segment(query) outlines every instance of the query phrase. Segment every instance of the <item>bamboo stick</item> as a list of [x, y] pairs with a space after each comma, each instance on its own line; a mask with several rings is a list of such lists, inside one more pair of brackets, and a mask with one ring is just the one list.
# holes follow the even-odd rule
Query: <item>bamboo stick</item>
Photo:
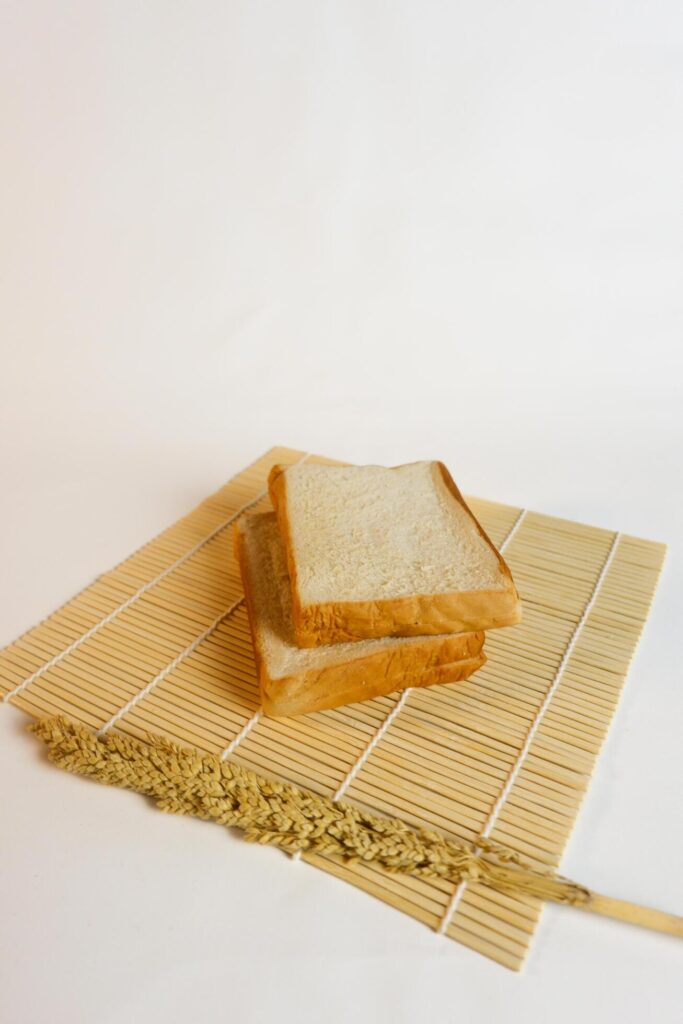
[[588, 901], [580, 906], [582, 910], [615, 919], [627, 923], [668, 934], [683, 939], [683, 917], [623, 900], [605, 896], [592, 892]]

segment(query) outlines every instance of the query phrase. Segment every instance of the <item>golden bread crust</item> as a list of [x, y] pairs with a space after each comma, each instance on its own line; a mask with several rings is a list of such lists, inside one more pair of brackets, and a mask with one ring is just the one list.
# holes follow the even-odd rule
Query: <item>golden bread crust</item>
[[507, 583], [505, 588], [418, 595], [369, 601], [343, 602], [330, 602], [313, 605], [302, 605], [300, 597], [287, 508], [285, 466], [277, 464], [270, 471], [268, 485], [285, 549], [292, 590], [292, 615], [297, 644], [301, 647], [313, 647], [355, 640], [399, 636], [435, 635], [483, 630], [511, 625], [521, 621], [521, 603], [508, 566], [468, 507], [445, 465], [438, 461], [433, 467], [453, 497], [469, 515], [483, 539], [495, 554]]
[[289, 716], [309, 713], [380, 696], [410, 687], [422, 687], [465, 679], [485, 663], [483, 632], [445, 635], [439, 638], [425, 637], [424, 642], [390, 646], [346, 661], [313, 668], [275, 679], [271, 677], [263, 652], [257, 615], [249, 581], [243, 534], [238, 522], [233, 532], [234, 551], [241, 571], [264, 713], [274, 716]]
[[482, 649], [476, 656], [458, 661], [434, 666], [428, 669], [396, 675], [392, 671], [376, 674], [368, 669], [361, 673], [355, 662], [342, 665], [330, 666], [296, 679], [290, 677], [274, 681], [261, 678], [260, 682], [263, 710], [266, 715], [274, 717], [286, 717], [311, 713], [378, 697], [409, 688], [425, 687], [465, 680], [486, 662], [486, 657]]

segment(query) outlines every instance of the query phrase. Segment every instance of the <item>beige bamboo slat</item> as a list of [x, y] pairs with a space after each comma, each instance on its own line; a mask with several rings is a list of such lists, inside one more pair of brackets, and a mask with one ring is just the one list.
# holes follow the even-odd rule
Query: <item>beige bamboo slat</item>
[[[491, 823], [491, 835], [539, 865], [558, 866], [609, 725], [656, 586], [665, 551], [663, 545], [532, 512], [473, 498], [470, 505], [497, 546], [511, 537], [505, 553], [524, 600], [524, 622], [486, 636], [487, 665], [470, 680], [450, 686], [414, 690], [400, 700], [398, 694], [293, 720], [259, 718], [258, 688], [238, 568], [232, 555], [231, 524], [238, 515], [269, 508], [265, 484], [271, 464], [303, 459], [332, 465], [335, 461], [275, 447], [194, 509], [0, 653], [0, 694], [33, 716], [63, 713], [93, 729], [114, 728], [141, 738], [151, 731], [207, 752], [225, 752], [247, 767], [329, 796], [345, 786], [345, 798], [376, 811], [472, 840]], [[370, 865], [344, 865], [306, 854], [304, 859], [508, 967], [518, 969], [529, 948], [542, 907], [535, 899], [509, 896], [473, 884], [456, 895], [446, 883], [388, 874]], [[367, 757], [368, 746], [394, 713], [391, 723]], [[597, 912], [618, 913], [615, 901], [603, 902]], [[507, 786], [507, 795], [492, 824], [491, 815]]]

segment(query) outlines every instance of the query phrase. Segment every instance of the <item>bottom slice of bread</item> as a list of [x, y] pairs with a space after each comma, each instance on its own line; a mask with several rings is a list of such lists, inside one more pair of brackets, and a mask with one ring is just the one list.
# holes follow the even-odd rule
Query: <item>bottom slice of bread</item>
[[423, 687], [465, 679], [484, 664], [483, 632], [400, 638], [395, 637], [343, 643], [314, 648], [300, 648], [296, 645], [292, 620], [291, 592], [285, 554], [274, 513], [245, 517], [234, 526], [235, 548], [243, 580], [264, 712], [273, 716], [295, 716], [380, 696], [409, 687]]

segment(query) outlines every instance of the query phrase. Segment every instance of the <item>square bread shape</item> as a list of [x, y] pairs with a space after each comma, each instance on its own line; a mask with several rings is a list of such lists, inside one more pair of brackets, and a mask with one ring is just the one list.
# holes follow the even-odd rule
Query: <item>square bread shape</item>
[[243, 518], [234, 525], [234, 543], [243, 581], [264, 713], [275, 716], [292, 716], [330, 708], [383, 695], [409, 687], [426, 686], [465, 679], [486, 662], [483, 649], [484, 634], [480, 632], [413, 638], [385, 638], [304, 649], [297, 646], [293, 630], [291, 591], [283, 545], [274, 513], [266, 513]]
[[377, 466], [275, 465], [269, 475], [269, 489], [284, 543], [292, 590], [292, 615], [297, 644], [307, 647], [382, 637], [433, 635], [483, 630], [514, 624], [521, 620], [521, 604], [509, 568], [472, 513], [442, 462], [419, 462], [391, 468]]

